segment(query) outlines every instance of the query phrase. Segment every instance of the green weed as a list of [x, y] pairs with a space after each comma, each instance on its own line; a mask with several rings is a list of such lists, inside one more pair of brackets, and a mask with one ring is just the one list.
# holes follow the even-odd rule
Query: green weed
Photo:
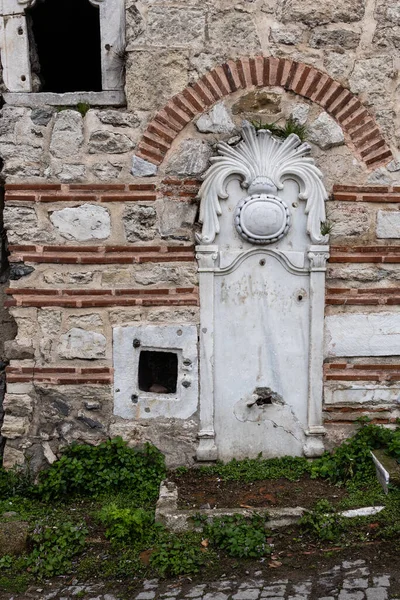
[[312, 463], [311, 470], [311, 478], [321, 477], [337, 484], [344, 484], [351, 480], [361, 485], [364, 480], [372, 478], [375, 471], [371, 456], [371, 450], [384, 447], [388, 447], [394, 435], [393, 431], [373, 424], [366, 424], [363, 422], [359, 431], [352, 437], [344, 442], [331, 453], [326, 452], [321, 458], [317, 459]]
[[81, 102], [76, 105], [64, 106], [58, 106], [56, 109], [57, 112], [62, 112], [66, 110], [73, 110], [79, 112], [84, 118], [90, 108], [90, 104], [83, 102]]
[[285, 478], [291, 481], [297, 481], [304, 475], [311, 471], [310, 463], [303, 457], [288, 457], [268, 459], [261, 458], [238, 460], [234, 459], [225, 464], [221, 463], [205, 467], [200, 467], [199, 474], [208, 475], [218, 475], [222, 480], [251, 481]]
[[16, 496], [29, 494], [32, 487], [32, 477], [29, 469], [24, 470], [20, 469], [15, 469], [7, 471], [0, 466], [0, 498], [3, 500]]
[[34, 547], [31, 553], [26, 560], [29, 571], [39, 577], [50, 577], [59, 574], [67, 573], [71, 567], [71, 558], [82, 551], [85, 545], [86, 536], [88, 532], [84, 524], [76, 525], [70, 522], [65, 522], [52, 527], [42, 523], [38, 524], [31, 536]]
[[295, 119], [289, 118], [283, 126], [279, 126], [276, 122], [272, 123], [264, 123], [264, 125], [261, 121], [251, 121], [251, 123], [256, 130], [266, 129], [270, 131], [272, 135], [279, 138], [284, 139], [293, 134], [297, 135], [302, 142], [306, 140], [307, 136], [307, 129], [305, 125], [300, 125]]
[[210, 559], [210, 550], [201, 546], [201, 538], [200, 534], [188, 533], [177, 535], [166, 533], [160, 535], [159, 539], [150, 558], [150, 564], [160, 576], [177, 576], [191, 574], [199, 572], [200, 568], [206, 564]]
[[321, 540], [333, 542], [338, 541], [342, 534], [344, 529], [344, 524], [343, 517], [341, 517], [327, 500], [319, 500], [312, 511], [306, 513], [300, 520], [300, 526], [303, 532], [307, 533]]
[[154, 520], [154, 513], [145, 510], [141, 508], [131, 509], [133, 508], [118, 508], [114, 502], [103, 507], [99, 514], [100, 521], [107, 527], [105, 534], [108, 539], [115, 543], [128, 542], [130, 541], [139, 543], [148, 542], [155, 536], [156, 530]]
[[230, 556], [234, 558], [259, 558], [271, 553], [271, 549], [266, 540], [266, 534], [265, 525], [266, 515], [256, 514], [249, 518], [239, 515], [226, 516], [214, 519], [209, 523], [206, 519], [200, 518], [200, 520], [203, 524], [203, 535], [208, 538], [211, 544], [223, 550]]
[[159, 485], [165, 474], [164, 456], [153, 446], [146, 444], [141, 450], [129, 448], [121, 438], [114, 438], [103, 443], [98, 446], [80, 445], [72, 445], [67, 448], [61, 458], [46, 471], [41, 473], [40, 480], [37, 490], [37, 495], [46, 502], [78, 496], [99, 496], [126, 490], [133, 490], [138, 506], [153, 503], [158, 497]]
[[323, 222], [322, 222], [320, 227], [321, 235], [326, 236], [324, 235], [328, 235], [332, 232], [333, 228], [333, 224], [327, 220]]

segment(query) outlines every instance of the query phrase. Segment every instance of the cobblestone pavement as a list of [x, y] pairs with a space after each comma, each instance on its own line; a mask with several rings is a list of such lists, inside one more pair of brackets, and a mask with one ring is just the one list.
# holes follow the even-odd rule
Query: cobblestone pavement
[[264, 571], [256, 571], [253, 576], [246, 579], [222, 578], [216, 581], [204, 583], [174, 582], [151, 580], [146, 580], [136, 592], [106, 592], [103, 584], [80, 585], [76, 582], [72, 585], [51, 590], [32, 587], [23, 596], [7, 594], [0, 597], [5, 600], [168, 600], [341, 600], [400, 600], [399, 586], [400, 574], [389, 574], [390, 568], [385, 572], [372, 572], [363, 559], [353, 561], [344, 561], [325, 571], [302, 577], [300, 572], [296, 574], [296, 581], [285, 578], [274, 577], [269, 571], [267, 580]]

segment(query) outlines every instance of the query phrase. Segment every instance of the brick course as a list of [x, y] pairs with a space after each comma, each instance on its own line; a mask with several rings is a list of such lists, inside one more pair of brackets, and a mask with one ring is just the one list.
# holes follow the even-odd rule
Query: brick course
[[161, 164], [173, 141], [181, 129], [194, 118], [220, 99], [240, 89], [248, 90], [252, 87], [279, 86], [311, 100], [324, 108], [340, 124], [358, 156], [371, 169], [390, 161], [392, 155], [373, 117], [353, 94], [326, 74], [311, 66], [284, 58], [258, 56], [230, 61], [213, 69], [197, 81], [175, 96], [155, 116], [148, 126], [138, 145], [136, 155], [157, 165]]

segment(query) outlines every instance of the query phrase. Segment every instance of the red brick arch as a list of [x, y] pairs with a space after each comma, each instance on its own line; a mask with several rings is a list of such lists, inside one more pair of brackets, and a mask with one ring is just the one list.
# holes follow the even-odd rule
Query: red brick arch
[[359, 158], [370, 168], [389, 162], [392, 158], [392, 154], [383, 137], [373, 117], [354, 94], [323, 72], [309, 65], [282, 58], [257, 56], [253, 58], [242, 58], [235, 61], [231, 60], [213, 69], [195, 83], [190, 85], [170, 100], [155, 116], [149, 124], [138, 145], [137, 155], [153, 164], [160, 165], [176, 136], [193, 118], [202, 113], [219, 100], [241, 89], [246, 90], [254, 87], [279, 86], [286, 90], [291, 91], [320, 105], [339, 123], [346, 135], [348, 141]]

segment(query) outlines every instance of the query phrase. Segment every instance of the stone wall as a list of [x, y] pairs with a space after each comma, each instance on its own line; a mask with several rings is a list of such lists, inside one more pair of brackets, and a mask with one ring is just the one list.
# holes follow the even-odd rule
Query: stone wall
[[[397, 415], [399, 303], [398, 270], [400, 227], [399, 97], [400, 15], [396, 3], [377, 0], [328, 1], [318, 6], [308, 0], [239, 0], [187, 1], [127, 0], [126, 107], [90, 107], [88, 111], [72, 107], [3, 105], [0, 115], [0, 156], [4, 161], [7, 195], [4, 219], [11, 252], [11, 281], [7, 305], [18, 326], [17, 337], [7, 344], [8, 368], [3, 435], [7, 440], [4, 465], [20, 464], [28, 454], [35, 469], [52, 461], [60, 448], [74, 440], [96, 443], [110, 435], [122, 435], [132, 444], [148, 440], [160, 445], [170, 464], [191, 463], [196, 447], [197, 413], [186, 419], [155, 419], [125, 420], [113, 414], [112, 329], [119, 325], [156, 324], [198, 324], [197, 278], [194, 251], [199, 184], [220, 139], [235, 143], [243, 119], [282, 124], [291, 117], [307, 127], [313, 157], [321, 170], [330, 196], [328, 203], [332, 249], [327, 288], [326, 422], [332, 442], [346, 434], [357, 416], [368, 413], [381, 422], [392, 423]], [[354, 330], [352, 345], [342, 345], [342, 331]], [[367, 338], [355, 332], [369, 330]]]

